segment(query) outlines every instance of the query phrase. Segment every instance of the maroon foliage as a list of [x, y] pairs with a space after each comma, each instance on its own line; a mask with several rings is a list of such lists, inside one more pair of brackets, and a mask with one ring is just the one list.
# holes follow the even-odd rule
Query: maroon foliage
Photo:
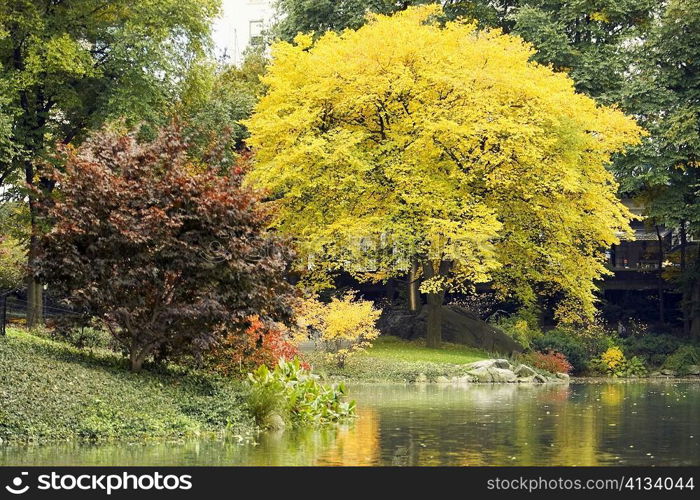
[[204, 167], [187, 163], [186, 145], [175, 127], [164, 130], [152, 143], [140, 144], [132, 137], [106, 132], [95, 137], [78, 150], [65, 150], [65, 169], [50, 171], [58, 189], [57, 195], [43, 199], [42, 208], [50, 228], [41, 238], [36, 270], [41, 279], [75, 306], [86, 310], [103, 321], [118, 341], [128, 350], [132, 369], [139, 370], [146, 359], [153, 355], [192, 353], [196, 355], [210, 348], [228, 331], [244, 331], [252, 315], [264, 321], [288, 321], [291, 311], [289, 300], [291, 290], [283, 276], [290, 254], [282, 241], [266, 232], [267, 217], [258, 206], [255, 194], [241, 185], [240, 175], [225, 175], [213, 166]]

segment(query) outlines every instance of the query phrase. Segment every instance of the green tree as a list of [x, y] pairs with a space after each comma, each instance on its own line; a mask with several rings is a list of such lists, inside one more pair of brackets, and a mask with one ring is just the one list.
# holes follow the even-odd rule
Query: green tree
[[576, 84], [576, 89], [589, 95], [606, 104], [618, 103], [625, 84], [631, 61], [631, 51], [627, 48], [645, 36], [651, 24], [651, 20], [659, 2], [651, 0], [519, 0], [518, 5], [506, 19], [505, 27], [534, 45], [537, 51], [533, 59], [544, 64], [552, 64], [556, 70], [566, 71]]
[[279, 0], [277, 6], [281, 19], [273, 34], [290, 42], [298, 32], [314, 32], [318, 36], [327, 31], [341, 31], [347, 28], [356, 29], [365, 23], [369, 12], [388, 14], [422, 3], [438, 3], [444, 5], [444, 18], [453, 19], [460, 17], [477, 20], [481, 26], [502, 28], [506, 33], [517, 34], [534, 45], [537, 50], [533, 57], [539, 63], [552, 64], [555, 69], [568, 72], [579, 90], [608, 104], [618, 102], [629, 64], [629, 45], [631, 40], [644, 36], [660, 3], [653, 0], [417, 0], [402, 1], [379, 0]]
[[637, 115], [651, 134], [629, 156], [616, 162], [615, 166], [623, 192], [639, 196], [646, 201], [647, 214], [652, 222], [676, 229], [680, 236], [680, 281], [683, 297], [684, 326], [687, 333], [700, 338], [700, 251], [691, 255], [688, 241], [691, 235], [697, 237], [700, 232], [700, 5], [694, 0], [671, 0], [661, 18], [656, 21], [647, 41], [635, 51], [637, 56], [630, 83], [625, 89], [623, 104], [628, 111]]
[[217, 164], [230, 168], [236, 161], [241, 150], [245, 148], [244, 140], [248, 137], [248, 132], [242, 121], [250, 117], [254, 106], [265, 88], [259, 79], [264, 73], [269, 61], [261, 50], [253, 50], [248, 52], [241, 66], [218, 65], [208, 60], [196, 65], [191, 69], [183, 86], [182, 95], [173, 113], [183, 125], [183, 133], [189, 144], [188, 153], [193, 161], [199, 161], [203, 164], [209, 163], [213, 154], [217, 156]]
[[24, 267], [26, 262], [25, 253], [23, 248], [19, 241], [9, 236], [0, 236], [0, 291], [19, 287], [25, 275]]
[[[218, 13], [218, 0], [80, 0], [0, 0], [0, 151], [11, 153], [0, 155], [0, 179], [4, 182], [21, 179], [30, 187], [51, 188], [51, 182], [37, 177], [37, 165], [50, 156], [56, 143], [69, 144], [81, 142], [89, 131], [114, 118], [125, 117], [130, 122], [142, 121], [160, 114], [172, 104], [187, 70], [208, 45], [211, 19]], [[33, 277], [29, 282], [29, 326], [34, 325], [41, 316], [41, 285]], [[31, 188], [24, 193], [28, 199], [32, 228], [37, 224], [35, 196]], [[32, 235], [29, 244], [29, 264], [34, 261], [36, 236]]]
[[400, 10], [404, 10], [412, 5], [434, 3], [435, 0], [404, 0], [400, 1], [390, 0], [277, 0], [275, 5], [280, 19], [273, 29], [272, 35], [277, 38], [291, 42], [297, 34], [314, 32], [318, 37], [327, 31], [341, 31], [345, 29], [356, 29], [365, 24], [368, 13], [390, 14]]
[[10, 200], [0, 203], [0, 291], [10, 289], [20, 288], [27, 276], [26, 261], [26, 244], [29, 237], [28, 216], [26, 204]]

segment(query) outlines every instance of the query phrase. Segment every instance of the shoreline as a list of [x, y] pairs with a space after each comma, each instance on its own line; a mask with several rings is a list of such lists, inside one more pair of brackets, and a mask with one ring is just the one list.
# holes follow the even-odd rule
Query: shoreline
[[[313, 366], [314, 372], [320, 376], [322, 381], [330, 383], [367, 384], [394, 384], [401, 385], [424, 384], [446, 385], [489, 384], [516, 384], [547, 385], [571, 383], [584, 384], [652, 382], [700, 382], [700, 375], [660, 375], [634, 376], [625, 378], [600, 375], [558, 375], [528, 367], [546, 379], [538, 381], [514, 379], [508, 381], [467, 379], [474, 363], [445, 363], [399, 359], [376, 355], [371, 352], [366, 352], [348, 360], [344, 369], [329, 363], [320, 352], [306, 353], [305, 358]], [[506, 361], [514, 368], [521, 366], [518, 360], [490, 357], [479, 360], [475, 363]]]

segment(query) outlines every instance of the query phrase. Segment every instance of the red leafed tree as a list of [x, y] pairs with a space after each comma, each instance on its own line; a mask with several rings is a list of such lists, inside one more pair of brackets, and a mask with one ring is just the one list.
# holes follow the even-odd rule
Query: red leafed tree
[[153, 142], [139, 143], [133, 136], [102, 132], [77, 150], [64, 150], [65, 168], [49, 172], [58, 189], [56, 195], [43, 198], [42, 207], [49, 229], [41, 236], [35, 273], [70, 303], [100, 319], [129, 353], [131, 369], [137, 372], [150, 356], [189, 353], [200, 355], [233, 331], [245, 332], [253, 316], [264, 322], [288, 322], [291, 315], [290, 301], [292, 289], [283, 278], [291, 254], [283, 241], [267, 232], [267, 215], [258, 207], [256, 194], [241, 185], [240, 172], [225, 173], [213, 165], [194, 165], [187, 160], [187, 147], [176, 126], [163, 130]]

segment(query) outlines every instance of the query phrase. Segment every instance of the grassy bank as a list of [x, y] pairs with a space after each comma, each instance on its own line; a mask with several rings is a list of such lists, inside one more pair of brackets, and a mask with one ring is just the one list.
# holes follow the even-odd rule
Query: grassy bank
[[136, 374], [126, 371], [124, 360], [112, 352], [100, 350], [86, 351], [10, 328], [7, 337], [0, 337], [0, 441], [38, 442], [75, 439], [90, 440], [111, 440], [176, 439], [204, 434], [249, 433], [255, 428], [245, 409], [245, 395], [241, 383], [220, 380], [206, 375], [170, 369], [158, 373], [144, 372]]
[[375, 382], [414, 382], [424, 375], [430, 382], [442, 377], [462, 376], [465, 372], [465, 365], [480, 360], [495, 357], [484, 351], [460, 345], [444, 343], [440, 349], [427, 348], [422, 340], [408, 341], [389, 336], [380, 336], [370, 349], [350, 359], [343, 368], [328, 362], [322, 353], [315, 353], [308, 355], [315, 371], [332, 379], [342, 379], [350, 381]]

